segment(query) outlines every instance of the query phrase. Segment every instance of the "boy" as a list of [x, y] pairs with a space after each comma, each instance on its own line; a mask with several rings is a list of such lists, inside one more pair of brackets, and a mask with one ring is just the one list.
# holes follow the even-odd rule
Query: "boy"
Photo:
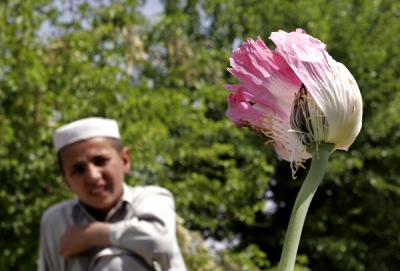
[[39, 271], [88, 271], [157, 270], [182, 271], [186, 270], [176, 239], [174, 200], [169, 190], [154, 186], [139, 187], [130, 187], [124, 183], [124, 176], [130, 169], [129, 151], [122, 146], [117, 123], [113, 120], [100, 118], [86, 118], [67, 124], [56, 131], [53, 138], [63, 180], [77, 198], [53, 205], [42, 215], [40, 235]]

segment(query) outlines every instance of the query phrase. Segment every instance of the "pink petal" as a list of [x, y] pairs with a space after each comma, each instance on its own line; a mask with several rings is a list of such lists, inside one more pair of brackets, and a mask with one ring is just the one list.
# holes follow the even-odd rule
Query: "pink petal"
[[304, 30], [299, 29], [294, 32], [287, 33], [283, 31], [275, 32], [271, 33], [270, 38], [277, 46], [276, 52], [280, 54], [287, 62], [291, 68], [306, 87], [319, 106], [319, 101], [322, 101], [327, 94], [327, 90], [331, 89], [330, 85], [333, 80], [333, 74], [332, 70], [336, 63], [326, 51], [326, 47], [325, 44], [305, 33]]
[[257, 104], [254, 95], [247, 92], [241, 91], [242, 92], [231, 93], [228, 97], [228, 103], [227, 116], [239, 127], [243, 126], [247, 126], [251, 128], [257, 132], [262, 129], [270, 129], [270, 125], [266, 122], [267, 116], [271, 114], [271, 109], [261, 104]]
[[227, 115], [238, 127], [245, 126], [264, 136], [268, 142], [272, 143], [280, 158], [295, 163], [299, 163], [305, 159], [309, 158], [309, 154], [306, 152], [305, 148], [294, 133], [290, 133], [290, 116], [293, 105], [295, 94], [300, 88], [302, 83], [284, 59], [278, 54], [269, 49], [259, 37], [256, 41], [249, 39], [233, 52], [230, 61], [231, 67], [227, 70], [242, 82], [238, 84], [228, 85], [224, 87], [232, 92], [228, 97], [228, 104]]
[[[231, 66], [228, 70], [237, 78], [242, 82], [241, 87], [246, 89], [246, 91], [255, 95], [259, 101], [266, 105], [271, 106], [282, 114], [290, 116], [291, 108], [294, 97], [294, 93], [302, 86], [300, 81], [282, 57], [268, 49], [262, 40], [259, 37], [256, 41], [249, 39], [239, 48], [234, 51], [230, 59]], [[230, 90], [235, 87], [229, 86]]]

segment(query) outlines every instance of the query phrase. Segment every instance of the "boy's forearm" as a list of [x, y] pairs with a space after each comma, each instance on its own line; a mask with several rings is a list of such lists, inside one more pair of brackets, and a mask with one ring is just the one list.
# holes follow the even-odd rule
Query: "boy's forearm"
[[109, 238], [109, 223], [101, 222], [95, 222], [84, 226], [86, 227], [84, 232], [86, 236], [87, 241], [91, 244], [91, 247], [109, 247], [111, 244]]

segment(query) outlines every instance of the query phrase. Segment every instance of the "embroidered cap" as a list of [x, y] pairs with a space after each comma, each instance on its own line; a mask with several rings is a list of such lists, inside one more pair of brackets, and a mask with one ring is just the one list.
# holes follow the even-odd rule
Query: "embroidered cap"
[[116, 121], [112, 119], [108, 119], [96, 117], [92, 117], [88, 118], [80, 119], [79, 120], [69, 123], [57, 129], [53, 136], [53, 141], [55, 148], [57, 152], [64, 147], [78, 141], [87, 139], [95, 137], [108, 137], [118, 139], [120, 139], [120, 135], [118, 125]]

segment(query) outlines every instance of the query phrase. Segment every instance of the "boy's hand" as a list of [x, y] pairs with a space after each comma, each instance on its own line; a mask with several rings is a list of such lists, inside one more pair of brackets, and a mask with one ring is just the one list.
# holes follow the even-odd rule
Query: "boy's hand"
[[106, 247], [110, 246], [109, 236], [109, 227], [108, 223], [96, 222], [82, 226], [73, 226], [68, 228], [64, 233], [60, 240], [59, 254], [66, 259], [79, 254], [93, 247]]

